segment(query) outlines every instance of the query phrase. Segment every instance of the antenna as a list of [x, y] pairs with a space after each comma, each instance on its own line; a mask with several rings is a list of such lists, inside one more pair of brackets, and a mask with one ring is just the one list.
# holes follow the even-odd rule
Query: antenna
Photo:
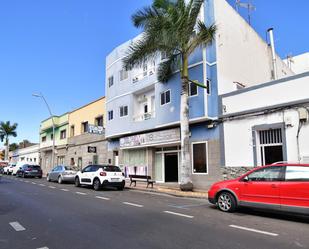
[[250, 26], [251, 24], [251, 12], [256, 10], [255, 6], [251, 3], [249, 3], [241, 2], [240, 0], [236, 0], [236, 11], [239, 12], [239, 7], [241, 7], [247, 9], [248, 15], [248, 22]]
[[287, 56], [287, 64], [290, 69], [292, 69], [292, 63], [294, 63], [294, 61], [292, 53], [289, 53]]

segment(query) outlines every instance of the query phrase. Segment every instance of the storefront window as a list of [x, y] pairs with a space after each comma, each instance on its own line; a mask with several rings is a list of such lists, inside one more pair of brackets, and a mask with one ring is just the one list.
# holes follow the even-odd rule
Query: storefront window
[[146, 149], [133, 149], [129, 150], [123, 150], [123, 159], [124, 165], [126, 168], [125, 170], [127, 178], [130, 174], [142, 175], [146, 175], [148, 174], [147, 170], [147, 166]]
[[203, 143], [196, 143], [192, 144], [192, 155], [193, 173], [201, 173], [203, 174], [208, 173], [207, 166], [207, 145], [204, 141]]

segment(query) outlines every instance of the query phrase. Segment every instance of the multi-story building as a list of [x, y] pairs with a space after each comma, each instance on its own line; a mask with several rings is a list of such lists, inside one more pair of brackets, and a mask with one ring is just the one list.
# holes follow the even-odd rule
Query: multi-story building
[[[294, 74], [277, 55], [272, 56], [272, 49], [238, 13], [224, 0], [206, 0], [199, 18], [208, 25], [216, 23], [218, 28], [215, 41], [205, 48], [197, 49], [190, 58], [189, 69], [190, 79], [202, 82], [207, 85], [207, 89], [198, 88], [194, 85], [190, 85], [189, 89], [191, 158], [192, 164], [192, 179], [196, 188], [204, 188], [212, 181], [222, 177], [220, 168], [224, 163], [222, 152], [224, 144], [222, 124], [218, 123], [219, 107], [218, 95], [271, 80], [276, 77], [281, 78]], [[139, 67], [129, 71], [123, 69], [122, 59], [125, 55], [130, 44], [140, 38], [136, 37], [114, 49], [106, 58], [106, 109], [107, 113], [106, 136], [109, 140], [109, 150], [114, 156], [114, 161], [119, 159], [119, 163], [123, 166], [126, 174], [134, 173], [151, 175], [158, 182], [179, 182], [180, 136], [180, 96], [181, 86], [179, 73], [175, 72], [174, 76], [166, 83], [158, 82], [156, 73], [158, 64], [165, 58], [163, 54]]]
[[80, 169], [84, 167], [89, 164], [101, 164], [108, 163], [107, 148], [107, 142], [105, 138], [105, 132], [104, 128], [105, 122], [105, 96], [98, 99], [81, 107], [76, 109], [69, 113], [69, 128], [68, 147], [66, 160], [66, 164], [69, 165], [76, 166]]
[[[53, 136], [53, 128], [52, 117], [41, 122], [40, 129], [40, 164], [42, 168], [44, 173], [48, 172], [53, 168], [52, 161]], [[67, 149], [68, 139], [68, 118], [69, 114], [67, 113], [60, 116], [53, 116], [53, 120], [55, 125], [55, 145], [54, 164], [63, 164], [65, 161]]]

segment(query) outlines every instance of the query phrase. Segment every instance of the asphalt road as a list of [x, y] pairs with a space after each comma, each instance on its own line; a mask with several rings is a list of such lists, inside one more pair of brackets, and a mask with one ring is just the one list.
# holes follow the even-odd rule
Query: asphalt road
[[70, 184], [49, 183], [42, 179], [22, 179], [9, 176], [3, 176], [0, 182], [0, 249], [31, 249], [42, 248], [46, 249], [91, 248], [119, 248], [140, 249], [151, 248], [174, 249], [178, 248], [193, 249], [203, 248], [212, 249], [256, 249], [309, 248], [309, 217], [300, 217], [283, 214], [278, 214], [244, 209], [232, 214], [223, 213], [217, 210], [205, 200], [175, 197], [171, 196], [132, 190], [117, 191], [113, 190], [104, 190], [96, 192], [88, 188], [77, 188]]

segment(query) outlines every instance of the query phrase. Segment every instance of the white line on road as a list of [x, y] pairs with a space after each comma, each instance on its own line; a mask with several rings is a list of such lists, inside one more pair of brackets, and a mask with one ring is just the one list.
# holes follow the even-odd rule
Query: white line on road
[[168, 211], [164, 211], [164, 213], [172, 214], [178, 216], [189, 218], [194, 218], [194, 216], [192, 216], [184, 214], [174, 212]]
[[15, 230], [16, 231], [22, 231], [26, 230], [20, 223], [16, 222], [11, 222], [9, 223]]
[[88, 195], [86, 193], [82, 192], [75, 192], [76, 194], [83, 195]]
[[59, 189], [66, 192], [70, 190], [67, 189]]
[[140, 208], [144, 206], [142, 205], [128, 202], [123, 202], [123, 204], [137, 207], [141, 207]]
[[248, 231], [258, 233], [267, 235], [272, 236], [278, 236], [278, 234], [264, 231], [260, 230], [258, 230], [250, 228], [240, 226], [234, 225], [229, 225], [229, 227], [235, 228]]
[[110, 198], [100, 196], [96, 196], [96, 198], [104, 200], [110, 200]]
[[29, 181], [27, 180], [24, 182], [29, 183]]
[[41, 184], [38, 185], [42, 186], [46, 186], [47, 185]]
[[36, 185], [38, 183], [32, 182], [31, 183]]
[[36, 248], [39, 249], [50, 249], [47, 247], [42, 247], [40, 248]]
[[55, 189], [57, 187], [51, 186], [47, 186], [50, 188]]

